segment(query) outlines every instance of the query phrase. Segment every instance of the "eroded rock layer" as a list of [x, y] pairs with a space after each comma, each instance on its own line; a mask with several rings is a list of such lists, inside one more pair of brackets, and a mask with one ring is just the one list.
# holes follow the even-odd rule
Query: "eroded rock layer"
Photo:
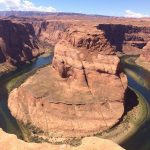
[[52, 65], [39, 70], [36, 74], [31, 77], [17, 89], [12, 91], [9, 97], [9, 107], [14, 117], [25, 123], [25, 124], [30, 123], [48, 133], [49, 139], [51, 136], [59, 138], [67, 138], [82, 137], [98, 133], [108, 129], [116, 123], [120, 119], [124, 112], [124, 96], [127, 85], [126, 77], [122, 74], [120, 74], [118, 69], [119, 59], [115, 54], [115, 50], [111, 46], [105, 36], [105, 33], [101, 30], [97, 30], [95, 26], [83, 25], [78, 26], [74, 25], [66, 29], [60, 41], [55, 45], [55, 52]]
[[29, 61], [40, 54], [44, 52], [43, 50], [39, 48], [39, 45], [37, 37], [35, 36], [35, 32], [33, 27], [32, 24], [28, 23], [24, 23], [16, 21], [4, 20], [0, 20], [0, 63], [7, 62], [16, 65], [23, 63], [24, 63], [27, 61]]
[[150, 27], [144, 26], [143, 27], [139, 26], [128, 25], [120, 24], [101, 24], [97, 27], [102, 30], [106, 33], [106, 37], [107, 37], [111, 44], [116, 50], [117, 51], [124, 52], [126, 54], [139, 54], [141, 53], [143, 48], [147, 43], [150, 39]]
[[[81, 24], [95, 26], [99, 30], [104, 32], [105, 36], [111, 45], [112, 45], [116, 52], [123, 52], [127, 54], [140, 54], [142, 51], [142, 49], [147, 43], [150, 39], [150, 28], [147, 23], [149, 21], [143, 21], [143, 26], [139, 25], [142, 22], [137, 20], [137, 27], [134, 22], [129, 25], [129, 21], [125, 20], [123, 21], [118, 18], [114, 22], [113, 18], [105, 19], [107, 18], [102, 18], [97, 21], [95, 19], [90, 17], [91, 21], [87, 21], [87, 19], [83, 20], [83, 18], [79, 16], [79, 20], [75, 19], [68, 19], [62, 16], [61, 20], [58, 16], [55, 18], [51, 17], [39, 18], [41, 17], [24, 18], [12, 16], [4, 19], [0, 19], [0, 63], [7, 62], [17, 65], [24, 62], [29, 61], [36, 56], [44, 52], [46, 48], [50, 48], [52, 44], [53, 46], [63, 37], [66, 30], [70, 28], [70, 27], [74, 30], [72, 27], [77, 26]], [[80, 41], [82, 43], [75, 43], [78, 48], [83, 42], [88, 43], [84, 41]], [[79, 41], [72, 41], [73, 39], [69, 39], [71, 43]], [[97, 37], [95, 37], [93, 44], [95, 43]], [[90, 43], [89, 45], [83, 45], [91, 47]], [[91, 46], [95, 49], [97, 47]], [[118, 24], [119, 21], [122, 24]], [[84, 30], [87, 30], [85, 26]], [[58, 17], [60, 19], [55, 19]], [[89, 29], [92, 30], [94, 29]], [[108, 47], [103, 47], [106, 48]]]

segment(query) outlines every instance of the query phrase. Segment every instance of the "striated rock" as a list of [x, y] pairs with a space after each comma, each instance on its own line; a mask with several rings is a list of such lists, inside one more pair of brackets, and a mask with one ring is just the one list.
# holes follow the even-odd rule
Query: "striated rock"
[[126, 25], [122, 24], [101, 24], [96, 28], [100, 29], [104, 31], [107, 38], [110, 42], [113, 47], [117, 50], [115, 51], [120, 51], [125, 53], [126, 54], [139, 54], [141, 53], [143, 48], [147, 43], [150, 39], [150, 27], [146, 26], [143, 27], [141, 26]]
[[15, 135], [11, 135], [4, 132], [0, 129], [0, 149], [5, 150], [110, 150], [110, 146], [111, 148], [111, 150], [123, 150], [123, 148], [122, 148], [116, 144], [109, 140], [102, 139], [94, 137], [89, 137], [85, 138], [82, 140], [82, 144], [76, 147], [75, 147], [68, 145], [54, 145], [46, 143], [39, 144], [33, 143], [27, 143], [18, 139], [17, 138]]
[[69, 23], [61, 21], [41, 21], [40, 23], [38, 22], [33, 22], [33, 23], [35, 30], [37, 36], [40, 41], [44, 43], [54, 45], [62, 38], [62, 34], [70, 25]]
[[1, 18], [0, 23], [0, 63], [6, 62], [6, 61], [11, 63], [12, 64], [17, 65], [23, 63], [24, 63], [29, 60], [29, 61], [40, 54], [44, 52], [43, 50], [39, 48], [38, 40], [36, 36], [35, 35], [34, 29], [32, 25], [28, 23], [23, 23], [15, 21], [6, 20], [2, 20]]
[[[0, 64], [7, 61], [13, 64], [17, 65], [25, 62], [44, 52], [43, 46], [49, 49], [52, 45], [54, 46], [59, 40], [63, 39], [64, 35], [69, 37], [71, 39], [68, 41], [71, 45], [75, 45], [80, 49], [81, 45], [93, 51], [97, 48], [97, 51], [101, 50], [101, 52], [109, 47], [108, 45], [100, 45], [98, 42], [106, 39], [101, 36], [98, 34], [104, 34], [104, 35], [115, 50], [116, 52], [120, 51], [129, 54], [140, 54], [142, 49], [150, 39], [149, 32], [150, 34], [150, 28], [147, 24], [143, 27], [141, 26], [123, 25], [126, 24], [126, 19], [124, 22], [118, 19], [122, 24], [115, 24], [116, 22], [114, 21], [110, 24], [106, 24], [106, 20], [108, 23], [112, 18], [110, 20], [102, 19], [98, 21], [88, 22], [86, 18], [84, 22], [78, 21], [83, 19], [81, 15], [77, 21], [74, 17], [74, 20], [70, 20], [66, 18], [68, 16], [62, 16], [62, 20], [58, 19], [58, 17], [53, 16], [46, 18], [40, 18], [36, 17], [32, 18], [24, 18], [13, 16], [8, 17], [9, 20], [0, 19]], [[89, 28], [89, 32], [93, 32], [92, 36], [84, 32]], [[98, 33], [98, 30], [94, 31], [95, 30], [92, 26], [96, 26], [100, 30]], [[76, 34], [76, 32], [80, 32], [80, 34]], [[86, 24], [90, 24], [88, 27]], [[67, 31], [68, 35], [65, 35]], [[101, 42], [105, 44], [105, 41]], [[97, 38], [102, 37], [101, 39]], [[56, 18], [53, 20], [52, 18]], [[95, 36], [94, 32], [96, 32]], [[50, 20], [47, 19], [50, 18]], [[137, 22], [138, 25], [138, 19]]]
[[84, 25], [76, 26], [74, 25], [65, 30], [61, 40], [55, 45], [55, 52], [52, 65], [39, 70], [36, 74], [31, 77], [17, 89], [14, 89], [9, 96], [9, 107], [14, 117], [26, 124], [30, 123], [34, 126], [48, 133], [48, 138], [52, 137], [61, 138], [72, 138], [93, 135], [108, 129], [118, 122], [124, 112], [124, 95], [127, 85], [127, 79], [123, 74], [119, 75], [118, 66], [119, 62], [119, 58], [115, 55], [115, 51], [107, 40], [103, 31], [97, 30], [95, 26]]

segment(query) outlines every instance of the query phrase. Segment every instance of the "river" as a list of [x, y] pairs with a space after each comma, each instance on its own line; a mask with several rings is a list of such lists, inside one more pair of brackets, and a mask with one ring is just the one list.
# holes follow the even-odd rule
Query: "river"
[[[34, 70], [36, 70], [39, 68], [51, 63], [52, 57], [53, 56], [49, 56], [45, 57], [40, 57], [38, 58], [30, 64], [27, 65], [22, 68], [23, 67], [21, 67], [12, 73], [4, 77], [0, 77], [0, 126], [5, 132], [10, 133], [17, 134], [18, 138], [23, 139], [23, 134], [21, 129], [18, 123], [15, 119], [11, 114], [7, 106], [7, 102], [9, 93], [14, 87], [19, 86], [22, 82], [24, 80], [28, 77], [28, 75], [32, 74]], [[121, 61], [121, 66], [126, 74], [128, 78], [128, 83], [129, 87], [137, 91], [145, 98], [149, 105], [150, 107], [150, 72], [147, 71], [138, 66], [134, 63], [135, 59], [135, 57], [123, 57]], [[122, 146], [128, 150], [150, 150], [150, 117], [148, 114], [146, 118], [142, 123], [139, 128], [138, 131], [131, 136], [125, 141], [120, 145]]]
[[[128, 85], [133, 89], [139, 92], [144, 98], [150, 107], [150, 72], [135, 64], [136, 57], [126, 57], [122, 59], [122, 67], [128, 78]], [[148, 114], [145, 119], [142, 123], [137, 132], [135, 133], [129, 138], [121, 144], [125, 149], [130, 150], [150, 150], [150, 115]], [[150, 111], [149, 109], [148, 111]]]

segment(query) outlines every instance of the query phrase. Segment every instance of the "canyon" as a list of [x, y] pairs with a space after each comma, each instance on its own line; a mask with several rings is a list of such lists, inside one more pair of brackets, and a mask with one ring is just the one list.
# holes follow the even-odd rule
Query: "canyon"
[[[1, 135], [5, 137], [1, 143], [6, 143], [9, 138], [19, 145], [25, 147], [25, 149], [46, 149], [47, 146], [53, 149], [58, 149], [62, 146], [64, 150], [74, 149], [103, 149], [103, 150], [111, 148], [115, 150], [123, 149], [109, 141], [94, 137], [86, 137], [96, 135], [111, 128], [118, 123], [124, 114], [124, 106], [127, 87], [127, 77], [121, 70], [119, 66], [120, 62], [118, 55], [140, 55], [139, 61], [149, 62], [149, 52], [150, 28], [148, 19], [130, 19], [107, 17], [98, 16], [90, 17], [77, 14], [71, 15], [66, 14], [60, 15], [53, 14], [43, 17], [30, 17], [10, 16], [4, 15], [0, 20], [0, 63], [8, 70], [14, 67], [22, 66], [28, 63], [40, 55], [49, 51], [49, 49], [54, 49], [54, 57], [51, 65], [39, 69], [18, 87], [12, 90], [8, 99], [8, 106], [12, 115], [19, 121], [25, 125], [31, 124], [33, 128], [33, 133], [40, 138], [51, 143], [66, 142], [66, 140], [81, 139], [82, 143], [80, 146], [74, 147], [67, 145], [56, 146], [56, 145], [43, 143], [41, 144], [28, 144], [18, 139], [14, 136], [9, 135], [1, 131]], [[11, 149], [9, 144], [7, 149]], [[36, 134], [37, 129], [40, 133]]]
[[[127, 80], [125, 75], [120, 73], [118, 69], [119, 60], [110, 44], [105, 37], [103, 32], [93, 27], [82, 25], [69, 27], [64, 33], [61, 39], [55, 46], [52, 65], [39, 70], [18, 88], [13, 90], [9, 96], [8, 105], [14, 117], [26, 124], [30, 123], [44, 131], [48, 132], [49, 138], [52, 135], [57, 138], [72, 138], [83, 137], [96, 134], [108, 129], [116, 123], [120, 119], [124, 112], [124, 96], [127, 85]], [[39, 83], [40, 79], [43, 81]]]

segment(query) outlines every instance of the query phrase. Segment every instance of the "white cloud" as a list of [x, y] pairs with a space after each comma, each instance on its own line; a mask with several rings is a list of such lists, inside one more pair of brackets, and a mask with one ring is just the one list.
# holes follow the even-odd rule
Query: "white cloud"
[[46, 6], [37, 6], [32, 2], [29, 0], [0, 0], [0, 5], [3, 4], [7, 11], [8, 10], [25, 11], [38, 11], [51, 12], [55, 12], [56, 10], [56, 9], [50, 6], [44, 7]]
[[148, 15], [139, 13], [131, 11], [132, 10], [126, 10], [125, 13], [125, 17], [137, 18], [148, 17], [150, 16]]

